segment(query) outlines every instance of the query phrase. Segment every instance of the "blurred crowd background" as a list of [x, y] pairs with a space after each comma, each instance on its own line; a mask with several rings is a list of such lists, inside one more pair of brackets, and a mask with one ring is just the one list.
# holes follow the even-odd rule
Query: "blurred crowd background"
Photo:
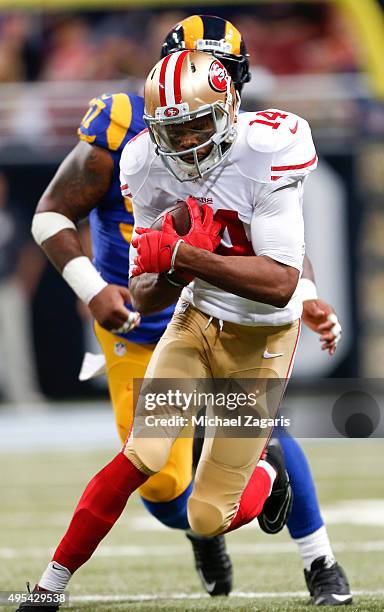
[[[0, 82], [33, 81], [103, 80], [124, 78], [129, 75], [141, 78], [148, 72], [158, 57], [160, 47], [168, 31], [177, 22], [189, 14], [184, 11], [129, 10], [110, 13], [97, 11], [73, 14], [53, 14], [13, 12], [3, 14], [0, 20]], [[358, 38], [337, 9], [333, 5], [319, 3], [315, 5], [285, 4], [253, 6], [226, 9], [213, 7], [203, 12], [217, 13], [235, 23], [244, 36], [253, 64], [277, 75], [308, 73], [353, 72], [359, 69], [361, 52]]]
[[345, 329], [344, 338], [333, 361], [320, 353], [317, 340], [304, 333], [296, 378], [323, 376], [352, 377], [356, 376], [381, 377], [384, 373], [384, 205], [384, 38], [383, 3], [376, 0], [327, 1], [317, 2], [257, 2], [242, 6], [190, 5], [188, 11], [172, 8], [98, 10], [41, 11], [38, 1], [34, 10], [14, 9], [0, 13], [0, 393], [3, 401], [27, 402], [32, 399], [77, 397], [103, 393], [105, 389], [76, 380], [84, 350], [92, 346], [90, 321], [85, 308], [79, 308], [76, 299], [31, 240], [29, 226], [37, 201], [61, 160], [76, 142], [76, 130], [92, 96], [126, 90], [140, 93], [144, 77], [157, 60], [164, 37], [177, 22], [192, 13], [214, 14], [231, 20], [243, 34], [250, 56], [253, 78], [244, 91], [243, 105], [247, 110], [280, 107], [297, 113], [310, 120], [321, 161], [307, 192], [307, 245], [316, 270], [320, 295], [336, 306]]

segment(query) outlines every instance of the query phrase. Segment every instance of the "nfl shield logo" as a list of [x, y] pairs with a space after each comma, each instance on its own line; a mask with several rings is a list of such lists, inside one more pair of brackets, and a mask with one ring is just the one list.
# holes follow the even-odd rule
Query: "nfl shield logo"
[[126, 346], [124, 342], [116, 342], [114, 346], [114, 351], [116, 355], [120, 357], [126, 354]]

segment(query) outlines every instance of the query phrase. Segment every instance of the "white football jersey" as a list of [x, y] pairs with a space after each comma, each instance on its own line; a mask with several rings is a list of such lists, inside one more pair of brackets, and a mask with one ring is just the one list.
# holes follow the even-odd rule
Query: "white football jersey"
[[[182, 183], [169, 174], [157, 153], [146, 129], [124, 147], [120, 163], [122, 195], [133, 199], [133, 209], [136, 226], [149, 227], [164, 210], [191, 195], [201, 203], [207, 203], [214, 209], [215, 217], [224, 227], [223, 238], [216, 252], [220, 255], [246, 256], [265, 255], [301, 271], [304, 252], [304, 227], [302, 213], [303, 179], [317, 166], [317, 158], [308, 123], [297, 115], [274, 109], [253, 113], [241, 113], [238, 118], [237, 137], [228, 155], [219, 166], [202, 179]], [[246, 325], [285, 325], [301, 316], [302, 304], [300, 298], [294, 295], [286, 307], [279, 308], [237, 296], [197, 278], [182, 291], [182, 298], [207, 314], [223, 320]], [[130, 246], [131, 268], [137, 252]]]

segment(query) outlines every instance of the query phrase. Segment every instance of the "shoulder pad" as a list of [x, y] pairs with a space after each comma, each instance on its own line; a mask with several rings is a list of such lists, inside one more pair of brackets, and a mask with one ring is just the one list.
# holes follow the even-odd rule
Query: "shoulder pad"
[[80, 139], [107, 149], [113, 151], [122, 150], [127, 141], [143, 129], [144, 125], [142, 118], [143, 112], [143, 98], [129, 93], [116, 93], [114, 94], [104, 94], [90, 101], [88, 110], [84, 116], [78, 129], [78, 134]]
[[286, 179], [299, 178], [304, 176], [317, 167], [317, 157], [308, 121], [292, 113], [275, 109], [269, 109], [255, 113], [246, 113], [240, 115], [243, 124], [246, 120], [246, 126], [242, 124], [242, 130], [248, 130], [245, 136], [249, 148], [260, 154], [260, 160], [258, 178], [264, 182], [272, 182]]

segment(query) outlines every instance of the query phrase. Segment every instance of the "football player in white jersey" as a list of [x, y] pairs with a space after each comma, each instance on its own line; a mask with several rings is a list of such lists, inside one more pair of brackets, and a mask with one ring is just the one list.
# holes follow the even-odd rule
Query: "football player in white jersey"
[[[294, 115], [276, 110], [238, 115], [238, 101], [233, 84], [224, 66], [212, 56], [199, 52], [181, 51], [168, 56], [156, 65], [147, 80], [145, 94], [145, 119], [149, 128], [126, 147], [121, 158], [122, 194], [133, 198], [137, 237], [132, 243], [131, 254], [131, 290], [135, 307], [142, 313], [154, 312], [175, 300], [179, 288], [165, 289], [167, 283], [174, 284], [178, 274], [191, 276], [193, 280], [183, 291], [174, 317], [154, 352], [146, 374], [148, 378], [183, 378], [186, 371], [190, 377], [289, 378], [297, 345], [302, 304], [295, 294], [304, 256], [304, 227], [302, 213], [303, 179], [318, 163], [308, 123]], [[263, 488], [259, 485], [246, 495], [249, 484], [239, 501], [240, 482], [248, 482], [263, 449], [262, 441], [236, 439], [221, 441], [205, 440], [193, 490], [188, 505], [191, 528], [204, 535], [225, 532], [251, 520], [242, 506], [249, 506], [249, 495], [254, 501]], [[141, 471], [156, 470], [169, 453], [167, 444], [173, 441], [171, 436], [154, 444], [132, 435], [125, 449], [127, 455]], [[149, 228], [157, 216], [178, 200], [187, 200], [192, 222], [190, 231], [183, 237], [177, 235], [169, 214], [164, 217], [161, 233]], [[275, 499], [274, 515], [286, 518], [290, 486], [280, 486], [282, 499]], [[226, 484], [228, 470], [233, 475], [232, 494]], [[200, 217], [199, 201], [203, 202], [204, 218]]]

